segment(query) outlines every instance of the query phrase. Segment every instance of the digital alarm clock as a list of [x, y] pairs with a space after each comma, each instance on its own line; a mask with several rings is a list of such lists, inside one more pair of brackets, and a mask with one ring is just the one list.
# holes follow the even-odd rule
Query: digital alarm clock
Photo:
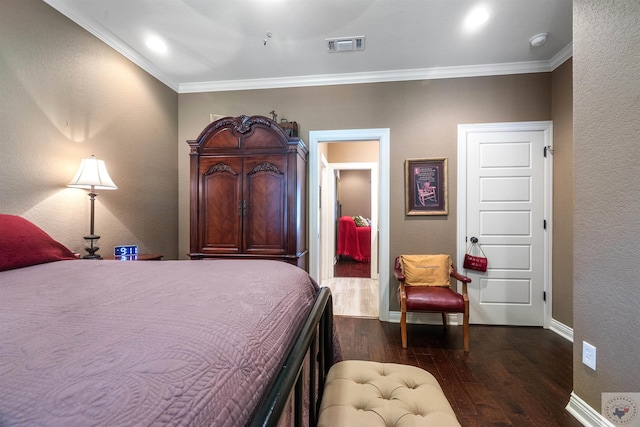
[[115, 246], [114, 251], [114, 256], [119, 257], [134, 257], [138, 255], [138, 246], [136, 245], [118, 245], [120, 246]]

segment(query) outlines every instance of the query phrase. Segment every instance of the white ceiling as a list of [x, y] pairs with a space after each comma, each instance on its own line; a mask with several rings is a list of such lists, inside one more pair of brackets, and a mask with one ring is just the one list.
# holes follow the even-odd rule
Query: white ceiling
[[[550, 71], [572, 55], [572, 0], [149, 0], [44, 0], [50, 5], [110, 45], [170, 87], [181, 93], [228, 90], [390, 81]], [[325, 38], [366, 36], [365, 51], [328, 53]], [[476, 7], [484, 7], [490, 15], [487, 23], [474, 31], [465, 30], [464, 23], [466, 15]], [[163, 38], [168, 50], [161, 55], [146, 47], [145, 38], [151, 35]], [[530, 38], [539, 33], [549, 33], [547, 42], [538, 48], [529, 45]]]

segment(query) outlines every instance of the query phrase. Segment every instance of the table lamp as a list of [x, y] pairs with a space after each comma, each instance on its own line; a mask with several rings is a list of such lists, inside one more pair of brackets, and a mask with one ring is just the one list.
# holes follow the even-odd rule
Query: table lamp
[[94, 208], [96, 195], [95, 190], [113, 190], [118, 188], [108, 174], [104, 161], [96, 159], [95, 154], [90, 157], [81, 160], [81, 164], [74, 178], [67, 187], [89, 189], [89, 194], [91, 204], [90, 223], [90, 235], [84, 236], [85, 242], [85, 249], [88, 253], [81, 258], [85, 259], [103, 259], [97, 252], [99, 248], [97, 241], [100, 237], [94, 234]]

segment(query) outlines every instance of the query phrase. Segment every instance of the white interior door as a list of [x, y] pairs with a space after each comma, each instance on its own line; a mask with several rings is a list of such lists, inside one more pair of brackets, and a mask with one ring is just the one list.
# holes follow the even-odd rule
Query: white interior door
[[550, 280], [550, 247], [547, 234], [550, 230], [549, 212], [550, 170], [546, 170], [551, 157], [546, 155], [551, 144], [551, 122], [534, 122], [490, 125], [460, 125], [459, 130], [459, 149], [465, 162], [458, 165], [465, 169], [466, 177], [460, 182], [466, 193], [464, 221], [459, 228], [459, 266], [471, 237], [476, 237], [488, 259], [488, 268], [486, 272], [463, 270], [472, 280], [469, 286], [470, 310], [470, 323], [482, 324], [545, 326], [546, 298]]

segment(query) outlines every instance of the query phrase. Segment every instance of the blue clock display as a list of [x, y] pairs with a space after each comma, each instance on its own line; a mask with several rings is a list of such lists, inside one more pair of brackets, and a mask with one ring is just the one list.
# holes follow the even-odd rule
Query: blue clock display
[[117, 257], [133, 257], [138, 255], [138, 246], [136, 245], [119, 245], [121, 246], [116, 246], [114, 249], [114, 255]]

